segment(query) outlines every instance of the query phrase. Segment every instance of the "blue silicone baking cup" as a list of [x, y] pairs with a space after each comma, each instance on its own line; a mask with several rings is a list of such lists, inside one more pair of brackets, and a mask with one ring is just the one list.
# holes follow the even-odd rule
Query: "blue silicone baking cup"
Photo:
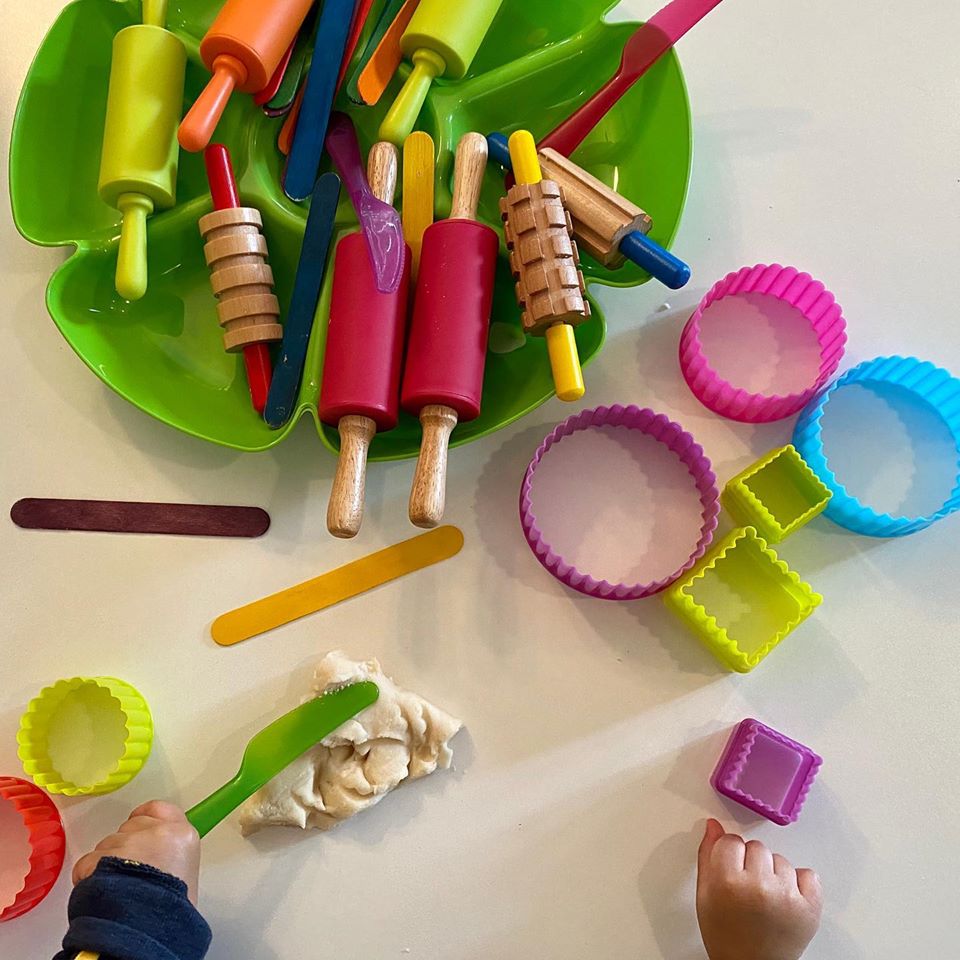
[[[893, 356], [867, 361], [846, 372], [804, 409], [795, 429], [793, 443], [806, 462], [834, 495], [824, 514], [838, 525], [862, 535], [887, 538], [903, 536], [918, 532], [960, 509], [960, 381], [947, 371], [929, 362], [910, 357]], [[929, 516], [919, 517], [894, 516], [873, 510], [848, 493], [828, 466], [822, 439], [822, 418], [835, 391], [852, 384], [898, 388], [934, 411], [948, 427], [957, 450], [956, 481], [950, 497], [939, 510]]]

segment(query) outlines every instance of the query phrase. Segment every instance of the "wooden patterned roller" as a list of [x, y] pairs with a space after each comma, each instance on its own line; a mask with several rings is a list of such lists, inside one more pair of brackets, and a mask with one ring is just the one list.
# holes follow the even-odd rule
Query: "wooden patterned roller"
[[606, 267], [616, 269], [625, 263], [626, 257], [620, 250], [620, 244], [630, 233], [639, 232], [645, 235], [651, 231], [654, 222], [646, 212], [566, 157], [551, 149], [540, 150], [539, 157], [543, 176], [558, 183], [561, 189], [565, 205], [572, 219], [574, 233], [580, 248], [585, 251]]
[[224, 344], [226, 352], [237, 352], [252, 344], [280, 341], [284, 331], [279, 323], [280, 305], [273, 291], [274, 279], [272, 270], [267, 262], [268, 252], [266, 240], [262, 232], [262, 217], [257, 209], [238, 207], [213, 212], [200, 219], [199, 228], [205, 242], [205, 258], [211, 272], [211, 285], [218, 302], [219, 323], [224, 329]]
[[590, 307], [585, 298], [586, 289], [570, 217], [565, 208], [561, 189], [555, 181], [543, 180], [534, 184], [516, 184], [500, 203], [512, 273], [517, 282], [517, 296], [522, 312], [522, 323], [527, 334], [544, 335], [548, 329], [558, 323], [578, 325], [590, 317]]

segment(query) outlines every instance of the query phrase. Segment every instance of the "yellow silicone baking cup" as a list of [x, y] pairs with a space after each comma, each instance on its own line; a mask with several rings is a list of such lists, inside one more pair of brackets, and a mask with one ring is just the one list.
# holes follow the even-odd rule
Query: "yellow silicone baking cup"
[[[29, 704], [21, 719], [17, 740], [19, 746], [18, 755], [28, 776], [50, 793], [68, 796], [97, 795], [113, 792], [132, 780], [139, 772], [149, 756], [153, 739], [153, 722], [147, 702], [134, 687], [116, 678], [105, 677], [64, 679], [44, 689]], [[115, 765], [107, 776], [92, 783], [76, 783], [66, 779], [55, 767], [50, 755], [48, 740], [53, 719], [69, 700], [84, 697], [84, 708], [91, 718], [94, 735], [98, 723], [110, 722], [109, 712], [116, 711], [122, 719], [125, 730], [123, 745]], [[89, 697], [90, 688], [105, 691], [105, 695]]]

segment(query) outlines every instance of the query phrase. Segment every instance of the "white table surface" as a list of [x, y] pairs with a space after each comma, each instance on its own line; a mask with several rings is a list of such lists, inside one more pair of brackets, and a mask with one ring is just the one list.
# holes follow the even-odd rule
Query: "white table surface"
[[[325, 836], [276, 831], [247, 842], [232, 819], [205, 840], [201, 905], [216, 931], [213, 960], [296, 958], [466, 960], [701, 958], [692, 898], [695, 850], [704, 816], [738, 820], [707, 783], [731, 724], [753, 715], [819, 750], [827, 761], [799, 823], [786, 830], [742, 817], [742, 828], [824, 875], [828, 910], [811, 960], [948, 960], [956, 955], [960, 698], [957, 694], [956, 518], [901, 542], [866, 542], [820, 519], [782, 551], [827, 599], [822, 609], [748, 678], [725, 674], [656, 601], [622, 606], [579, 597], [552, 580], [529, 555], [516, 521], [515, 496], [523, 469], [541, 437], [569, 411], [554, 401], [512, 429], [456, 452], [451, 459], [448, 518], [463, 528], [467, 547], [457, 560], [229, 651], [213, 646], [207, 628], [217, 613], [405, 537], [410, 463], [371, 468], [367, 522], [358, 542], [345, 546], [326, 537], [323, 518], [334, 463], [306, 422], [274, 453], [247, 457], [180, 435], [115, 397], [82, 366], [44, 313], [44, 287], [62, 254], [28, 246], [5, 213], [0, 218], [0, 286], [3, 290], [5, 424], [0, 431], [0, 504], [41, 495], [261, 504], [274, 516], [269, 536], [255, 543], [28, 533], [0, 522], [2, 638], [0, 772], [18, 774], [14, 735], [24, 703], [45, 683], [76, 674], [117, 675], [138, 684], [152, 705], [159, 729], [153, 758], [134, 784], [104, 799], [62, 801], [71, 863], [143, 800], [159, 795], [189, 805], [233, 774], [244, 743], [264, 722], [299, 701], [318, 656], [332, 648], [381, 659], [395, 678], [465, 718], [468, 730], [456, 740], [456, 771], [404, 788], [373, 811]], [[680, 419], [702, 441], [722, 480], [789, 436], [790, 424], [756, 428], [721, 421], [696, 405], [674, 366], [674, 349], [684, 317], [714, 279], [741, 264], [777, 260], [799, 264], [825, 280], [842, 301], [851, 331], [849, 361], [905, 351], [959, 370], [957, 232], [960, 222], [960, 76], [954, 68], [960, 13], [951, 0], [929, 0], [905, 14], [882, 0], [788, 3], [729, 0], [681, 45], [695, 115], [696, 153], [689, 203], [676, 246], [697, 268], [689, 289], [669, 297], [655, 283], [634, 291], [597, 291], [611, 326], [609, 343], [588, 374], [590, 401], [646, 404]], [[30, 57], [64, 3], [35, 0], [0, 13], [0, 103], [4, 160], [12, 113]], [[60, 939], [69, 887], [69, 867], [41, 909], [0, 929], [2, 957], [49, 957]], [[628, 0], [620, 12], [649, 15], [655, 3]]]

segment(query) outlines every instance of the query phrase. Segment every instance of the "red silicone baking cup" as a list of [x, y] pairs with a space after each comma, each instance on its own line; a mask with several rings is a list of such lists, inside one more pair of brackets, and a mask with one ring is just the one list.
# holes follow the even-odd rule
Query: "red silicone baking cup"
[[[821, 282], [793, 267], [760, 264], [731, 273], [714, 285], [701, 302], [685, 327], [680, 341], [679, 356], [682, 373], [692, 392], [705, 407], [727, 418], [747, 423], [766, 423], [786, 418], [800, 411], [823, 387], [838, 368], [847, 340], [845, 323], [840, 305]], [[750, 393], [727, 382], [711, 368], [704, 353], [701, 338], [701, 322], [708, 307], [726, 297], [752, 292], [776, 298], [796, 308], [809, 323], [817, 338], [820, 351], [820, 364], [817, 379], [803, 392], [786, 395], [767, 395]]]
[[65, 853], [65, 837], [62, 822], [57, 808], [45, 792], [27, 781], [13, 777], [0, 777], [0, 800], [11, 803], [20, 816], [28, 832], [31, 851], [28, 870], [23, 886], [12, 902], [5, 907], [0, 904], [0, 922], [12, 920], [30, 911], [44, 899], [55, 884], [63, 865]]
[[[664, 415], [634, 406], [615, 405], [587, 410], [571, 417], [557, 427], [541, 444], [526, 471], [520, 493], [520, 519], [527, 541], [538, 560], [552, 575], [566, 585], [583, 594], [605, 600], [622, 601], [641, 599], [660, 592], [673, 583], [702, 557], [712, 541], [717, 527], [720, 507], [716, 478], [709, 460], [691, 435]], [[580, 431], [603, 426], [621, 426], [642, 432], [668, 447], [688, 470], [698, 490], [702, 506], [702, 526], [699, 540], [690, 557], [680, 569], [652, 583], [617, 584], [595, 579], [555, 552], [539, 530], [533, 509], [531, 493], [537, 468], [547, 452], [564, 438]]]

